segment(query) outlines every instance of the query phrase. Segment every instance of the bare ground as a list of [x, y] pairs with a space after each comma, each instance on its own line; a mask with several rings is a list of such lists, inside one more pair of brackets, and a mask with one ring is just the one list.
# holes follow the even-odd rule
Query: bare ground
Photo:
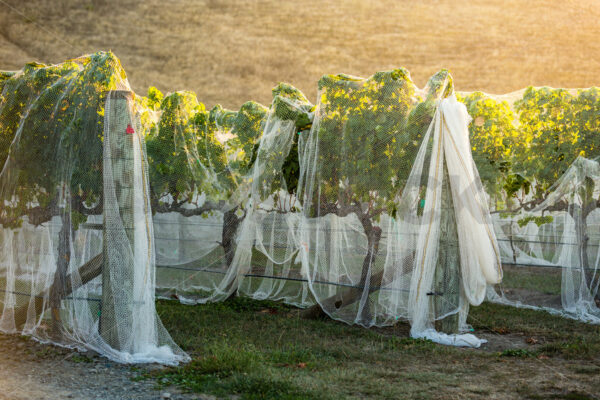
[[200, 395], [183, 395], [172, 390], [156, 391], [154, 382], [149, 380], [135, 381], [141, 372], [153, 368], [162, 368], [158, 366], [152, 366], [141, 369], [126, 365], [118, 364], [88, 352], [84, 353], [56, 346], [39, 343], [21, 336], [0, 334], [0, 400], [39, 400], [88, 399], [117, 400], [134, 399], [144, 400], [159, 399], [168, 392], [171, 399], [211, 399]]

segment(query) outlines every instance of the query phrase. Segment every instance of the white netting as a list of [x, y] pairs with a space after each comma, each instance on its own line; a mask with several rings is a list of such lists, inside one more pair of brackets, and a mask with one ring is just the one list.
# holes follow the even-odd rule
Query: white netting
[[405, 70], [396, 70], [363, 79], [344, 76], [325, 76], [320, 83], [319, 101], [312, 129], [302, 157], [304, 216], [300, 229], [302, 256], [312, 292], [324, 311], [333, 318], [366, 326], [392, 324], [399, 318], [409, 319], [412, 325], [411, 334], [447, 344], [478, 346], [481, 342], [472, 335], [443, 334], [435, 331], [435, 320], [447, 333], [464, 330], [468, 304], [478, 305], [484, 300], [486, 284], [499, 282], [501, 278], [500, 261], [485, 196], [471, 157], [467, 126], [469, 119], [464, 106], [451, 94], [450, 77], [444, 72], [435, 75], [423, 91], [416, 88]]
[[118, 362], [157, 362], [173, 364], [190, 359], [171, 339], [156, 314], [154, 299], [154, 253], [146, 157], [140, 121], [135, 102], [119, 63], [110, 53], [101, 53], [55, 66], [30, 65], [3, 83], [0, 116], [2, 134], [13, 138], [0, 176], [1, 224], [0, 282], [2, 290], [0, 324], [1, 331], [29, 334], [40, 340], [96, 351]]
[[309, 112], [311, 106], [302, 93], [286, 85], [280, 85], [274, 89], [274, 99], [260, 144], [258, 154], [249, 178], [251, 185], [250, 206], [241, 228], [240, 238], [234, 261], [234, 265], [243, 277], [240, 282], [238, 293], [258, 299], [282, 300], [300, 307], [313, 304], [301, 266], [299, 251], [298, 229], [301, 218], [301, 206], [293, 190], [285, 180], [286, 161], [297, 154], [298, 134], [298, 125], [303, 123], [298, 119]]
[[[380, 73], [366, 80], [342, 76], [322, 78], [316, 112], [303, 95], [288, 85], [277, 86], [270, 110], [255, 116], [255, 122], [239, 121], [246, 111], [230, 112], [217, 107], [208, 113], [190, 92], [175, 93], [162, 100], [160, 120], [148, 139], [159, 264], [158, 286], [162, 293], [187, 303], [224, 300], [235, 293], [261, 299], [283, 300], [299, 306], [311, 306], [315, 300], [331, 317], [368, 326], [394, 323], [399, 318], [411, 318], [415, 337], [431, 331], [434, 320], [446, 320], [444, 329], [453, 333], [464, 328], [468, 304], [478, 304], [484, 299], [486, 284], [499, 281], [498, 251], [480, 181], [470, 156], [466, 112], [452, 95], [447, 73], [441, 72], [432, 78], [426, 90], [417, 90], [404, 70]], [[239, 151], [244, 142], [228, 143], [244, 130], [255, 146]], [[465, 344], [479, 344], [472, 337], [440, 336], [435, 340], [444, 342], [466, 340]], [[478, 248], [464, 244], [477, 237]]]
[[478, 92], [463, 94], [461, 97], [473, 119], [469, 127], [475, 161], [490, 199], [494, 225], [504, 266], [504, 278], [502, 284], [489, 290], [490, 300], [521, 307], [536, 308], [588, 322], [599, 323], [597, 263], [598, 251], [598, 185], [595, 161], [585, 159], [599, 156], [598, 135], [600, 131], [600, 89], [594, 88], [573, 90], [531, 87], [505, 96], [488, 95]]
[[224, 300], [237, 292], [254, 298], [284, 300], [292, 304], [303, 305], [310, 301], [307, 288], [296, 259], [297, 247], [296, 233], [300, 208], [293, 191], [289, 191], [282, 173], [293, 146], [296, 153], [299, 118], [308, 112], [310, 105], [300, 92], [285, 84], [274, 89], [274, 100], [270, 111], [255, 103], [247, 103], [237, 112], [224, 110], [219, 105], [208, 113], [191, 93], [174, 93], [163, 100], [157, 129], [148, 138], [149, 157], [161, 162], [151, 163], [151, 176], [155, 209], [154, 224], [156, 232], [159, 271], [158, 288], [163, 296], [177, 298], [183, 302], [190, 303]]
[[148, 150], [151, 161], [151, 182], [159, 268], [158, 273], [158, 288], [163, 296], [175, 297], [186, 303], [225, 300], [237, 290], [238, 269], [231, 267], [235, 255], [240, 225], [246, 218], [250, 184], [248, 177], [250, 166], [260, 139], [268, 110], [256, 103], [248, 102], [237, 112], [229, 111], [217, 106], [208, 113], [190, 92], [179, 92], [168, 96], [161, 103], [161, 113], [157, 128], [148, 136]]
[[0, 306], [0, 330], [30, 334], [39, 339], [64, 345], [92, 348], [116, 360], [126, 362], [158, 361], [171, 364], [188, 359], [165, 332], [154, 308], [154, 294], [191, 304], [225, 300], [234, 295], [276, 300], [306, 308], [305, 317], [327, 313], [332, 318], [369, 327], [394, 324], [399, 318], [411, 321], [411, 335], [453, 345], [480, 346], [480, 339], [464, 333], [469, 306], [489, 300], [522, 307], [538, 308], [589, 322], [600, 322], [598, 306], [600, 227], [597, 138], [600, 133], [600, 90], [532, 88], [499, 97], [482, 93], [455, 93], [450, 75], [444, 70], [433, 76], [424, 89], [417, 88], [404, 69], [378, 73], [366, 79], [331, 74], [321, 78], [315, 107], [300, 91], [284, 83], [275, 87], [270, 109], [250, 101], [234, 112], [216, 106], [208, 112], [192, 92], [176, 92], [165, 97], [153, 87], [145, 98], [132, 95], [119, 63], [111, 53], [100, 53], [54, 66], [30, 64], [18, 73], [0, 73], [0, 161], [5, 165], [0, 176]]
[[572, 318], [594, 323], [600, 323], [600, 310], [596, 301], [600, 281], [599, 250], [600, 239], [598, 206], [597, 201], [600, 188], [600, 166], [598, 161], [579, 157], [549, 191], [543, 202], [529, 211], [522, 211], [497, 220], [498, 229], [504, 236], [503, 256], [507, 259], [505, 269], [508, 278], [495, 290], [490, 289], [489, 296], [492, 301], [530, 308], [540, 308]]

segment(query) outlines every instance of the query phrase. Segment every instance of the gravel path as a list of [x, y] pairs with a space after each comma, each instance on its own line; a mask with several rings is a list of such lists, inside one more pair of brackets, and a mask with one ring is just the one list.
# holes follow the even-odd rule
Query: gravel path
[[141, 400], [160, 399], [215, 399], [211, 396], [182, 394], [173, 388], [160, 391], [155, 390], [153, 381], [137, 381], [131, 380], [149, 369], [162, 367], [155, 365], [136, 367], [115, 363], [98, 356], [50, 345], [41, 344], [21, 336], [0, 334], [0, 400], [36, 400], [91, 399], [114, 400], [137, 399]]

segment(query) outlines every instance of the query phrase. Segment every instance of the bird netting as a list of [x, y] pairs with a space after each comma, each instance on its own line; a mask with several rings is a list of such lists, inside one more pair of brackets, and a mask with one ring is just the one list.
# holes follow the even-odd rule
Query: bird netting
[[600, 90], [532, 88], [499, 97], [482, 93], [455, 93], [451, 76], [445, 70], [433, 75], [423, 90], [416, 86], [405, 69], [380, 72], [366, 79], [343, 75], [325, 75], [319, 82], [315, 106], [296, 88], [283, 83], [275, 87], [270, 108], [250, 101], [234, 112], [217, 105], [208, 111], [192, 92], [177, 92], [164, 96], [152, 87], [145, 98], [133, 95], [118, 61], [111, 53], [99, 53], [53, 66], [29, 64], [21, 72], [0, 74], [0, 157], [4, 167], [0, 176], [0, 247], [0, 330], [34, 335], [38, 340], [94, 349], [118, 361], [174, 363], [188, 359], [163, 328], [154, 308], [154, 295], [191, 304], [225, 300], [234, 295], [283, 301], [307, 309], [304, 316], [325, 314], [342, 321], [368, 327], [390, 325], [401, 319], [411, 322], [411, 335], [447, 344], [477, 346], [483, 342], [466, 332], [469, 306], [489, 300], [522, 307], [539, 308], [589, 322], [599, 322], [598, 302], [600, 226], [597, 145], [600, 128]]
[[[301, 277], [300, 270], [292, 265], [297, 251], [296, 241], [291, 238], [295, 233], [300, 209], [283, 176], [283, 169], [297, 169], [297, 129], [311, 122], [306, 117], [310, 105], [301, 92], [283, 83], [273, 90], [274, 100], [270, 110], [254, 102], [245, 103], [237, 113], [216, 106], [208, 113], [192, 93], [176, 93], [166, 97], [160, 104], [161, 114], [156, 126], [147, 137], [154, 204], [158, 267], [158, 288], [162, 297], [174, 297], [185, 303], [223, 300], [237, 292], [254, 298], [283, 300], [300, 306], [308, 300], [308, 291]], [[295, 155], [295, 166], [284, 165], [290, 154]]]
[[156, 232], [158, 269], [158, 284], [162, 296], [174, 296], [185, 302], [201, 302], [227, 299], [236, 289], [234, 270], [229, 268], [235, 255], [237, 230], [246, 215], [245, 207], [249, 184], [246, 177], [259, 141], [267, 111], [263, 106], [252, 102], [246, 103], [238, 112], [228, 111], [217, 105], [209, 113], [191, 92], [179, 92], [167, 96], [160, 104], [161, 114], [157, 125], [147, 137], [155, 228]]
[[469, 117], [464, 106], [456, 101], [449, 75], [444, 70], [432, 77], [424, 91], [415, 87], [406, 70], [394, 70], [363, 79], [346, 76], [326, 76], [320, 80], [317, 108], [312, 128], [301, 158], [302, 174], [301, 197], [304, 210], [300, 231], [303, 262], [312, 292], [322, 309], [333, 318], [366, 326], [391, 324], [400, 318], [411, 320], [411, 335], [449, 344], [479, 346], [480, 341], [472, 335], [449, 335], [435, 332], [436, 321], [445, 332], [456, 333], [466, 330], [466, 315], [469, 304], [479, 305], [484, 299], [487, 284], [499, 282], [501, 278], [500, 259], [485, 196], [471, 157], [467, 126]]
[[529, 210], [510, 215], [508, 222], [500, 225], [505, 238], [504, 253], [512, 262], [505, 266], [507, 277], [496, 291], [490, 291], [490, 297], [493, 301], [531, 308], [541, 308], [573, 318], [600, 324], [600, 310], [596, 302], [600, 280], [600, 255], [598, 251], [600, 235], [599, 226], [598, 196], [600, 189], [600, 166], [597, 161], [579, 157], [555, 184], [540, 204]]
[[473, 118], [470, 129], [474, 158], [488, 194], [504, 268], [503, 284], [489, 290], [489, 300], [516, 306], [541, 309], [587, 322], [599, 323], [598, 262], [598, 199], [597, 162], [589, 159], [599, 156], [600, 112], [600, 90], [596, 88], [574, 90], [532, 87], [501, 97], [478, 92], [465, 94], [461, 97]]
[[138, 104], [134, 98], [118, 60], [110, 53], [100, 53], [52, 66], [32, 64], [3, 81], [0, 103], [0, 136], [5, 142], [2, 149], [3, 167], [0, 177], [0, 247], [0, 330], [32, 335], [36, 339], [84, 349], [93, 349], [118, 362], [156, 362], [175, 364], [189, 358], [170, 338], [155, 311], [154, 240], [152, 226], [146, 156]]
[[286, 84], [279, 84], [273, 91], [273, 100], [252, 172], [248, 177], [251, 184], [251, 190], [246, 218], [241, 226], [239, 243], [234, 261], [243, 278], [240, 282], [238, 293], [259, 299], [283, 300], [287, 303], [302, 307], [314, 304], [301, 263], [298, 232], [302, 214], [301, 205], [296, 195], [299, 174], [298, 147], [302, 141], [301, 135], [308, 134], [312, 112], [312, 105], [300, 91]]
[[[479, 345], [471, 336], [443, 336], [433, 333], [434, 321], [443, 320], [448, 333], [465, 329], [468, 305], [482, 302], [487, 283], [498, 283], [500, 276], [498, 253], [485, 198], [469, 150], [466, 112], [453, 95], [450, 76], [444, 71], [434, 76], [424, 91], [417, 88], [403, 69], [377, 74], [368, 79], [326, 75], [320, 82], [319, 103], [313, 108], [303, 94], [286, 84], [276, 87], [271, 108], [257, 117], [250, 129], [246, 122], [248, 111], [227, 112], [217, 107], [208, 114], [191, 93], [176, 93], [162, 100], [160, 121], [147, 138], [152, 182], [159, 263], [159, 289], [187, 303], [223, 300], [235, 293], [261, 299], [280, 299], [299, 306], [310, 306], [316, 300], [324, 311], [336, 319], [367, 326], [392, 324], [400, 318], [412, 319], [415, 334], [450, 343]], [[228, 144], [243, 128], [258, 147], [235, 153], [236, 144]], [[464, 245], [475, 236], [479, 247]], [[246, 161], [226, 156], [241, 153]], [[418, 253], [417, 248], [431, 248], [427, 253]], [[233, 220], [223, 215], [234, 210]], [[190, 250], [182, 251], [189, 242]]]

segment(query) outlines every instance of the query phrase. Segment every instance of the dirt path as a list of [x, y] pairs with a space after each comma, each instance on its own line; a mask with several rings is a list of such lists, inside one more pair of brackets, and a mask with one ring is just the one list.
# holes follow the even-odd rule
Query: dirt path
[[[143, 373], [143, 369], [111, 362], [105, 358], [49, 345], [44, 345], [20, 336], [0, 334], [0, 400], [39, 400], [88, 399], [117, 400], [134, 399], [144, 400], [168, 398], [175, 399], [211, 399], [211, 396], [182, 394], [173, 389], [159, 391], [155, 390], [153, 381], [137, 381], [131, 380]], [[155, 365], [147, 368], [160, 368]]]

